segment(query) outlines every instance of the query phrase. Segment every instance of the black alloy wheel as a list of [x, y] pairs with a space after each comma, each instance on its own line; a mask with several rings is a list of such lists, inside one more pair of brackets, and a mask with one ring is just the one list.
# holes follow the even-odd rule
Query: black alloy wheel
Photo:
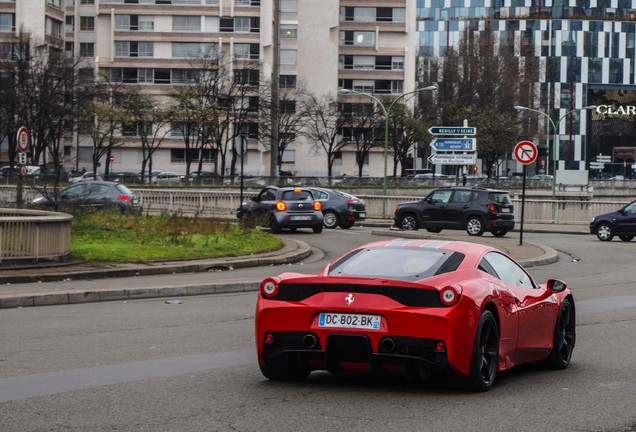
[[499, 339], [497, 322], [491, 311], [485, 309], [480, 318], [477, 327], [471, 360], [470, 370], [468, 379], [472, 388], [477, 391], [487, 391], [491, 389], [494, 383], [498, 366], [498, 353]]
[[540, 363], [549, 368], [558, 370], [567, 368], [570, 363], [575, 343], [575, 327], [574, 310], [570, 302], [567, 298], [561, 306], [555, 325], [553, 337], [553, 348], [548, 358]]

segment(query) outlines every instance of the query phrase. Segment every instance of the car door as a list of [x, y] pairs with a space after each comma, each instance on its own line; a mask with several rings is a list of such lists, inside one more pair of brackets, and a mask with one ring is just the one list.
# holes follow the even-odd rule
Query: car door
[[268, 224], [274, 207], [276, 203], [276, 190], [272, 188], [266, 188], [261, 191], [257, 197], [255, 197], [248, 211], [248, 213], [256, 225], [264, 225]]
[[553, 327], [554, 319], [558, 306], [556, 299], [540, 286], [515, 262], [503, 254], [496, 252], [490, 252], [483, 258], [494, 270], [500, 279], [505, 283], [508, 290], [515, 300], [518, 319], [518, 330], [516, 354], [527, 361], [544, 358], [551, 349], [553, 341]]
[[86, 196], [83, 204], [98, 207], [103, 207], [109, 204], [109, 198], [108, 193], [110, 189], [109, 184], [95, 183], [89, 184], [89, 188], [87, 196]]
[[421, 208], [419, 217], [421, 226], [425, 228], [448, 228], [450, 225], [447, 219], [447, 210], [452, 194], [452, 189], [437, 189], [427, 196]]
[[619, 211], [615, 219], [616, 235], [636, 235], [636, 201], [626, 206]]
[[470, 208], [470, 202], [476, 198], [477, 192], [469, 190], [454, 190], [445, 210], [445, 218], [450, 228], [462, 229], [463, 225], [464, 215]]
[[59, 195], [58, 204], [65, 206], [80, 206], [86, 196], [87, 192], [87, 183], [78, 183], [67, 188], [62, 191]]

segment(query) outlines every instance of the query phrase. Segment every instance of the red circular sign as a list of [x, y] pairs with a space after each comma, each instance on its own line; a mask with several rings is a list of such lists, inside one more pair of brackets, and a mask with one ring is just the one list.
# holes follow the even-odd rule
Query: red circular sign
[[517, 161], [522, 164], [529, 164], [533, 163], [536, 159], [538, 155], [538, 151], [536, 145], [529, 141], [522, 141], [517, 144], [514, 149], [514, 156]]
[[19, 168], [19, 174], [21, 178], [25, 178], [27, 176], [28, 172], [28, 170], [26, 166], [25, 165], [21, 165]]
[[29, 145], [29, 135], [27, 129], [24, 127], [20, 127], [17, 133], [17, 141], [18, 149], [20, 152], [24, 152], [28, 151]]
[[110, 162], [114, 162], [115, 161], [115, 157], [116, 156], [112, 155], [110, 157]]

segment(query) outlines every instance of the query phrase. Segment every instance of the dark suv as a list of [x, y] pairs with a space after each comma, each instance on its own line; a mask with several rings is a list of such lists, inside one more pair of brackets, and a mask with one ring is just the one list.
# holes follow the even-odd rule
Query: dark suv
[[237, 216], [240, 221], [248, 221], [256, 225], [269, 227], [272, 233], [278, 233], [282, 229], [286, 228], [294, 230], [298, 228], [312, 228], [314, 233], [320, 233], [323, 228], [323, 218], [320, 202], [315, 200], [311, 192], [307, 189], [303, 188], [269, 186], [262, 189], [260, 193], [250, 201], [243, 203], [237, 210]]
[[397, 206], [394, 217], [395, 225], [401, 229], [412, 230], [424, 228], [431, 232], [439, 232], [443, 229], [465, 229], [469, 235], [480, 236], [487, 230], [497, 237], [501, 237], [514, 228], [514, 210], [508, 192], [478, 187], [447, 187], [435, 189], [421, 201], [402, 203]]

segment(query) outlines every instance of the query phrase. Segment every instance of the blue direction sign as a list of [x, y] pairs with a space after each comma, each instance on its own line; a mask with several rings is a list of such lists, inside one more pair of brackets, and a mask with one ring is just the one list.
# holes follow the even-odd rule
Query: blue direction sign
[[429, 127], [428, 132], [433, 135], [476, 135], [476, 127], [454, 127], [438, 126], [434, 126], [430, 128]]
[[431, 141], [431, 147], [438, 151], [476, 151], [476, 138], [436, 138]]

